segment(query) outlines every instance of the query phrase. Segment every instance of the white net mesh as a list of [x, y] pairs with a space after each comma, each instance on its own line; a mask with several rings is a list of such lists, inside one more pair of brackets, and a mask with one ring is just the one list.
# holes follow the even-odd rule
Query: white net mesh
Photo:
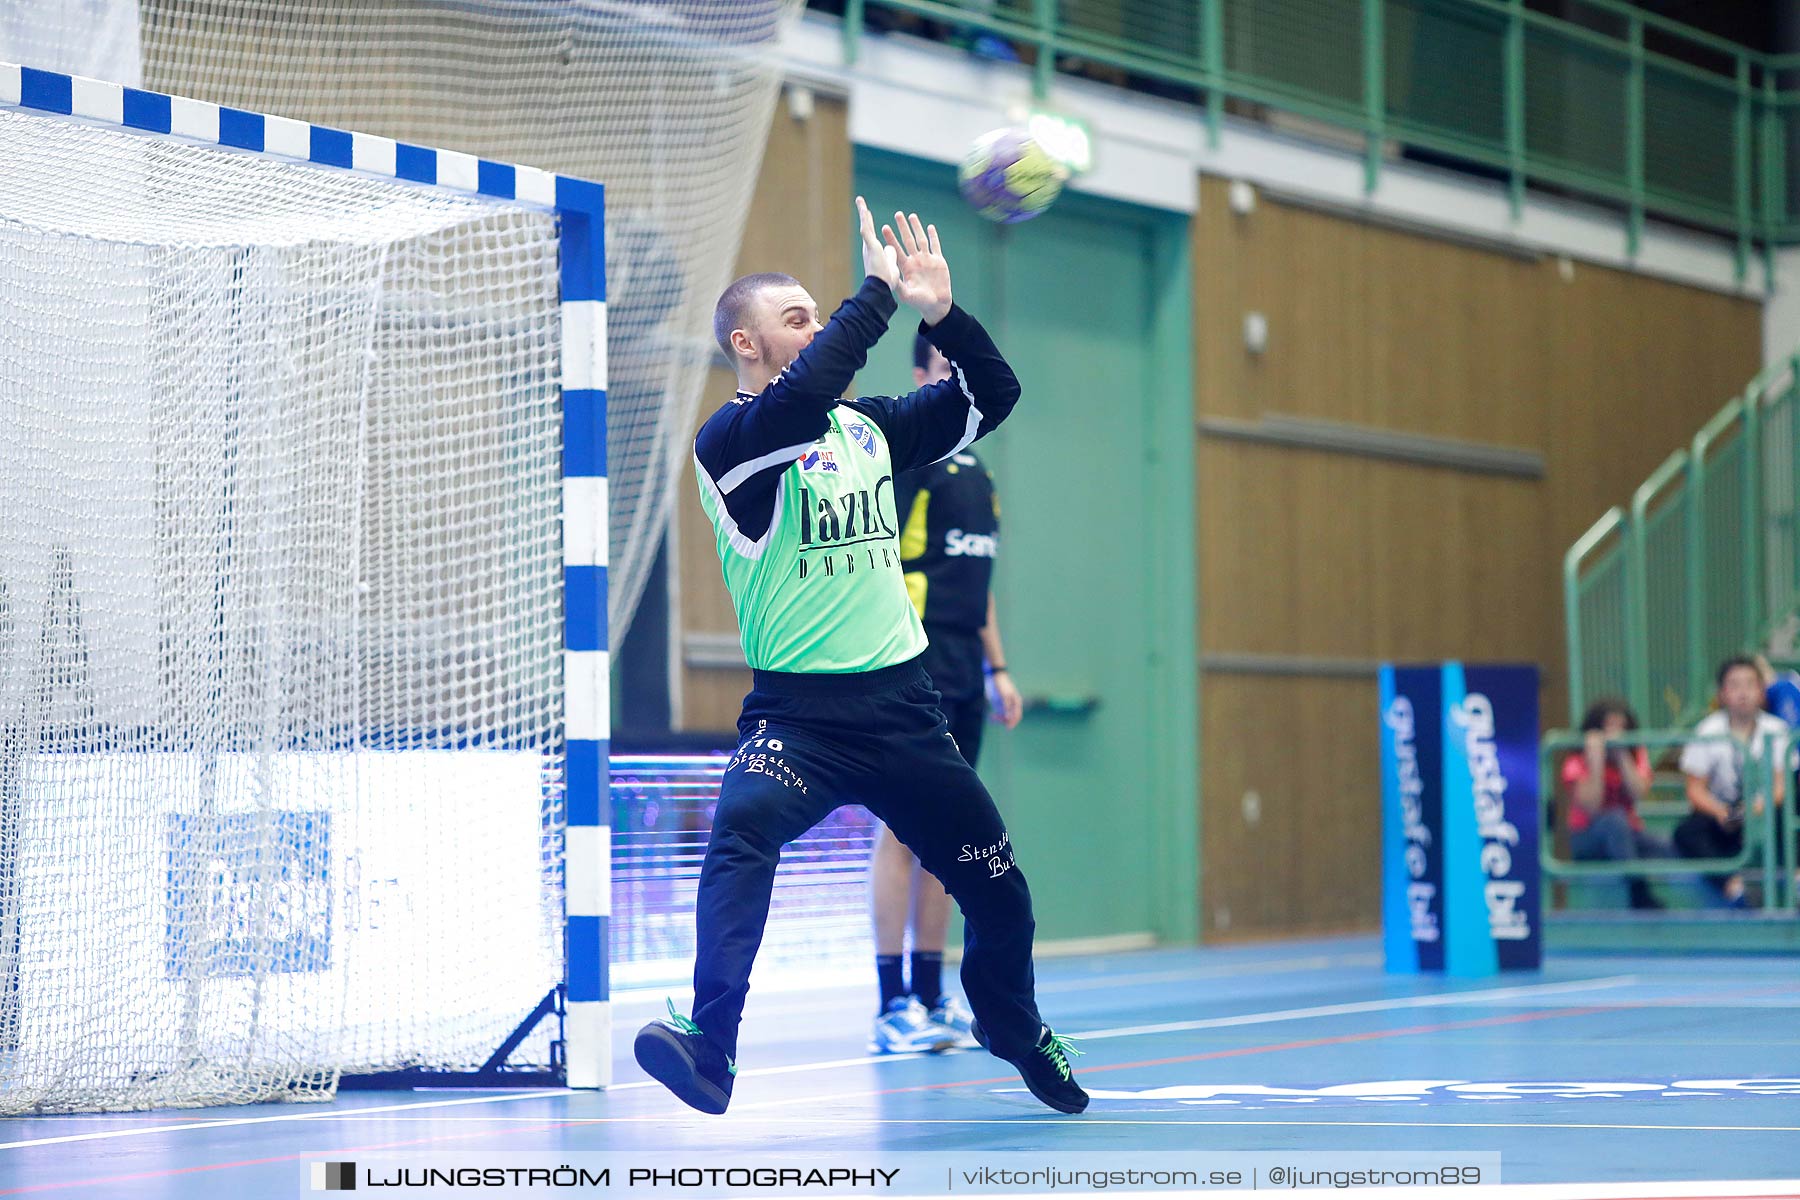
[[0, 554], [0, 1112], [224, 1103], [329, 1094], [341, 1069], [477, 1066], [561, 976], [560, 512], [557, 243], [550, 214], [12, 112], [0, 116]]
[[[608, 439], [610, 524], [609, 621], [616, 642], [629, 625], [657, 549], [669, 503], [687, 478], [691, 431], [707, 365], [716, 353], [709, 335], [711, 308], [731, 274], [779, 80], [769, 49], [802, 0], [196, 0], [140, 0], [144, 87], [600, 180], [607, 188], [609, 379]], [[76, 25], [63, 0], [21, 0], [44, 9], [39, 24]]]

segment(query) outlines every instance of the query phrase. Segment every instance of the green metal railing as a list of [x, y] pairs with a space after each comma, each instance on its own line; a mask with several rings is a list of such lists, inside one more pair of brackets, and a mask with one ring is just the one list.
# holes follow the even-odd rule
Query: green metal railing
[[[1564, 579], [1567, 644], [1570, 681], [1570, 721], [1575, 723], [1591, 695], [1633, 695], [1634, 672], [1628, 647], [1644, 644], [1635, 629], [1630, 603], [1634, 592], [1626, 512], [1615, 506], [1590, 528], [1565, 554]], [[1640, 715], [1650, 711], [1639, 706]]]
[[[1552, 812], [1574, 803], [1560, 783], [1559, 765], [1568, 754], [1582, 751], [1585, 734], [1571, 731], [1551, 731], [1540, 742], [1540, 795], [1546, 799], [1540, 814], [1539, 861], [1545, 876], [1556, 879], [1617, 878], [1624, 873], [1653, 877], [1732, 874], [1749, 869], [1760, 872], [1763, 910], [1792, 909], [1800, 900], [1789, 884], [1791, 839], [1782, 839], [1770, 785], [1769, 764], [1782, 758], [1774, 738], [1766, 739], [1760, 756], [1747, 758], [1729, 735], [1695, 740], [1690, 730], [1642, 730], [1615, 740], [1619, 744], [1663, 751], [1699, 740], [1730, 742], [1738, 753], [1744, 796], [1763, 796], [1760, 812], [1754, 803], [1745, 806], [1743, 846], [1737, 855], [1726, 858], [1641, 858], [1628, 861], [1567, 859], [1557, 853]], [[1791, 823], [1797, 799], [1791, 795], [1783, 800]], [[1678, 811], [1688, 811], [1685, 802]]]
[[1570, 719], [1573, 723], [1597, 696], [1623, 695], [1649, 726], [1689, 723], [1705, 710], [1713, 690], [1711, 673], [1720, 659], [1758, 649], [1774, 626], [1800, 609], [1800, 353], [1763, 372], [1699, 431], [1688, 448], [1674, 452], [1636, 491], [1629, 512], [1613, 507], [1572, 546], [1563, 559]]
[[844, 53], [854, 62], [871, 6], [1004, 37], [1031, 59], [1036, 95], [1045, 99], [1058, 69], [1124, 75], [1178, 89], [1201, 105], [1215, 146], [1228, 99], [1269, 106], [1361, 132], [1367, 138], [1366, 187], [1376, 189], [1389, 145], [1396, 142], [1478, 165], [1505, 178], [1516, 218], [1529, 183], [1552, 186], [1618, 206], [1626, 217], [1627, 249], [1635, 254], [1647, 213], [1675, 219], [1735, 238], [1740, 283], [1756, 251], [1800, 237], [1800, 196], [1787, 186], [1789, 152], [1800, 133], [1800, 55], [1768, 56], [1613, 0], [1577, 0], [1566, 20], [1531, 11], [1519, 0], [845, 0]]

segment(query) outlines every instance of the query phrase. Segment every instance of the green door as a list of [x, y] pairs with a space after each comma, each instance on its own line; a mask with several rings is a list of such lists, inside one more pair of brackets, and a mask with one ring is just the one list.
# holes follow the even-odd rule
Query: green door
[[[1197, 869], [1191, 421], [1185, 221], [1178, 217], [1071, 194], [1036, 220], [1007, 228], [984, 221], [956, 194], [953, 168], [859, 148], [856, 180], [879, 220], [904, 207], [939, 227], [957, 299], [989, 328], [1021, 379], [1024, 396], [1009, 423], [977, 447], [995, 476], [1002, 500], [1002, 532], [995, 587], [1010, 668], [1032, 707], [1012, 734], [990, 725], [980, 771], [1001, 806], [1032, 886], [1042, 940], [1150, 935], [1161, 941], [1192, 941], [1197, 913]], [[912, 321], [902, 312], [856, 385], [859, 392], [902, 391], [910, 385]]]

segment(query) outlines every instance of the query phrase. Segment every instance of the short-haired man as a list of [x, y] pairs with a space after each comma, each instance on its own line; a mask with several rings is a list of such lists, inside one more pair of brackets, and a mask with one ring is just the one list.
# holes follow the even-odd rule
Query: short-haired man
[[[739, 720], [740, 747], [727, 767], [698, 886], [694, 1013], [643, 1027], [633, 1047], [639, 1064], [687, 1104], [712, 1114], [725, 1112], [732, 1091], [738, 1030], [752, 963], [763, 936], [780, 849], [844, 803], [861, 802], [889, 825], [959, 902], [967, 923], [962, 980], [974, 1014], [973, 1036], [1020, 1072], [1033, 1096], [1062, 1112], [1080, 1112], [1088, 1101], [1069, 1068], [1070, 1045], [1040, 1020], [1034, 996], [1031, 898], [1000, 815], [975, 773], [957, 752], [935, 693], [918, 661], [927, 641], [901, 576], [893, 475], [954, 455], [999, 424], [1019, 397], [1018, 381], [980, 324], [951, 302], [950, 273], [935, 230], [901, 214], [879, 239], [865, 203], [857, 197], [865, 281], [824, 325], [808, 292], [788, 276], [753, 276], [735, 283], [721, 296], [714, 329], [738, 376], [737, 395], [705, 422], [695, 442], [696, 472], [754, 680]], [[957, 378], [895, 398], [840, 399], [885, 328], [899, 300], [921, 313], [921, 331], [955, 363]]]
[[[1719, 710], [1702, 719], [1694, 730], [1697, 740], [1684, 746], [1680, 760], [1691, 812], [1676, 828], [1672, 837], [1677, 851], [1686, 858], [1731, 858], [1743, 851], [1745, 815], [1761, 816], [1766, 802], [1781, 808], [1785, 795], [1787, 725], [1763, 709], [1764, 683], [1758, 664], [1750, 657], [1733, 657], [1720, 664], [1716, 679]], [[1737, 908], [1746, 904], [1742, 874], [1708, 876], [1726, 903]], [[1747, 767], [1756, 767], [1754, 781], [1746, 783]]]

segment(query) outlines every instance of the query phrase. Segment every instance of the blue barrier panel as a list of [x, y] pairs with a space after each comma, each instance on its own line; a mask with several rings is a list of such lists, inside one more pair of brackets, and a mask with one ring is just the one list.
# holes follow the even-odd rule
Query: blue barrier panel
[[1383, 816], [1383, 920], [1385, 969], [1396, 974], [1443, 970], [1442, 737], [1441, 672], [1437, 666], [1389, 666], [1381, 668]]
[[1387, 969], [1393, 972], [1444, 971], [1457, 976], [1486, 976], [1502, 970], [1533, 970], [1541, 965], [1541, 898], [1537, 846], [1538, 681], [1535, 667], [1451, 664], [1434, 667], [1383, 667], [1384, 945]]

